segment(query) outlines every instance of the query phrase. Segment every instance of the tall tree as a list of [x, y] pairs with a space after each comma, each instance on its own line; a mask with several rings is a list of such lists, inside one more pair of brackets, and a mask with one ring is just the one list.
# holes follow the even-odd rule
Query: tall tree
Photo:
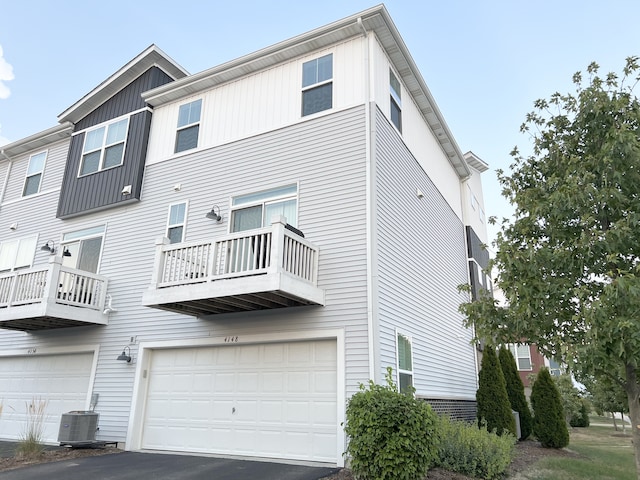
[[494, 347], [490, 346], [486, 346], [483, 353], [479, 375], [479, 387], [476, 395], [477, 405], [477, 416], [480, 423], [486, 422], [487, 429], [491, 431], [495, 430], [498, 435], [502, 435], [505, 433], [512, 433], [515, 437], [516, 433], [515, 420], [512, 414], [504, 377]]
[[532, 420], [531, 413], [526, 398], [523, 383], [518, 373], [515, 359], [512, 354], [506, 347], [502, 346], [499, 351], [498, 357], [505, 380], [507, 392], [511, 408], [519, 413], [521, 440], [525, 439], [531, 434], [532, 428]]
[[640, 193], [640, 105], [633, 90], [639, 79], [638, 57], [629, 57], [620, 78], [614, 72], [602, 77], [597, 64], [588, 65], [586, 76], [574, 74], [575, 93], [555, 93], [547, 100], [537, 100], [521, 129], [532, 136], [532, 154], [524, 156], [515, 148], [510, 173], [498, 172], [504, 195], [515, 208], [513, 218], [504, 220], [494, 246], [496, 253], [493, 264], [499, 273], [497, 281], [506, 298], [507, 306], [501, 307], [487, 297], [474, 304], [465, 304], [460, 307], [480, 336], [504, 344], [524, 338], [535, 343], [551, 358], [560, 358], [571, 367], [577, 364], [598, 376], [624, 371], [620, 382], [626, 394], [631, 418], [637, 471], [640, 476], [640, 264]]

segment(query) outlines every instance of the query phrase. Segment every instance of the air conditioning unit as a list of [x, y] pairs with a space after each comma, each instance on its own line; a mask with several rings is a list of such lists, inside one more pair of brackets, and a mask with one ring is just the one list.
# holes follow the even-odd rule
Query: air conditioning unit
[[72, 411], [61, 415], [61, 420], [58, 437], [58, 442], [64, 445], [70, 445], [95, 442], [99, 414], [91, 411]]

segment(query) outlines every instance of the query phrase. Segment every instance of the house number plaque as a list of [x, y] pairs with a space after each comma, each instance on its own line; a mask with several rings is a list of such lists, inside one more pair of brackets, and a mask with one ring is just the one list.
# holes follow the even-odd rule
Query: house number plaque
[[224, 338], [224, 342], [227, 343], [238, 343], [239, 337], [237, 336], [228, 336]]

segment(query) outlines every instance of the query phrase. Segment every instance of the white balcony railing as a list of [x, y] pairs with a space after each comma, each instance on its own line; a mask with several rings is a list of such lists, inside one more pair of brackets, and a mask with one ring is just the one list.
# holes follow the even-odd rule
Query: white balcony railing
[[270, 227], [230, 234], [208, 242], [189, 242], [170, 245], [168, 238], [163, 237], [156, 242], [156, 254], [154, 275], [150, 289], [159, 289], [177, 286], [210, 282], [241, 277], [284, 273], [315, 286], [317, 282], [318, 260], [318, 248], [308, 241], [287, 229], [285, 217], [276, 217]]
[[71, 306], [100, 311], [104, 309], [107, 286], [107, 277], [75, 269], [62, 266], [60, 257], [52, 257], [49, 264], [22, 270], [0, 274], [0, 319], [3, 309], [11, 309], [26, 305], [41, 304], [54, 304]]

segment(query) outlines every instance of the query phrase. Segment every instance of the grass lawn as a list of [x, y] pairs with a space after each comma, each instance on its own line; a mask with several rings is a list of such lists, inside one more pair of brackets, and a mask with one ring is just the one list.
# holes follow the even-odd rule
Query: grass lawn
[[577, 454], [576, 456], [557, 457], [553, 456], [547, 457], [532, 465], [529, 471], [520, 473], [513, 479], [528, 480], [569, 480], [588, 479], [611, 480], [637, 480], [634, 457], [630, 434], [622, 435], [621, 431], [616, 432], [612, 427], [601, 427], [596, 426], [587, 428], [572, 428], [568, 449]]

